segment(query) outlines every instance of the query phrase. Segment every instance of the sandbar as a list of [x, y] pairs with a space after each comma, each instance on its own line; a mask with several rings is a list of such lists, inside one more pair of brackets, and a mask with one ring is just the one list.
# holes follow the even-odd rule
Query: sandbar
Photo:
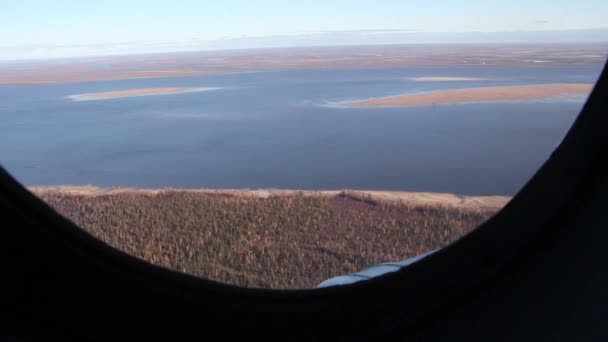
[[491, 78], [469, 77], [462, 77], [440, 76], [428, 76], [426, 77], [414, 77], [409, 79], [411, 80], [421, 82], [440, 82], [461, 81], [487, 81], [492, 80]]
[[587, 95], [591, 92], [593, 85], [589, 83], [551, 83], [549, 84], [479, 87], [443, 90], [422, 93], [408, 94], [387, 97], [373, 98], [348, 102], [347, 105], [352, 107], [373, 106], [398, 106], [419, 105], [442, 104], [494, 101], [502, 101], [535, 100], [568, 96], [572, 96]]
[[170, 77], [193, 76], [199, 76], [238, 73], [219, 70], [146, 70], [124, 71], [112, 71], [90, 70], [86, 67], [73, 66], [72, 68], [62, 67], [64, 68], [55, 67], [55, 70], [48, 66], [42, 65], [25, 71], [11, 70], [1, 70], [5, 73], [0, 75], [0, 84], [46, 84], [116, 80], [131, 79], [161, 78]]
[[109, 91], [88, 93], [79, 94], [67, 96], [70, 99], [74, 101], [83, 101], [102, 100], [143, 96], [162, 95], [166, 95], [182, 93], [197, 92], [216, 90], [220, 88], [204, 87], [163, 87], [161, 88], [149, 88], [133, 89]]

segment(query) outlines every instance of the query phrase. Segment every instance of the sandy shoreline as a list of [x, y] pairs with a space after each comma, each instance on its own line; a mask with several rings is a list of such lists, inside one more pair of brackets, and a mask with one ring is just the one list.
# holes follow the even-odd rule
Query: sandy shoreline
[[453, 89], [411, 94], [352, 101], [346, 104], [353, 107], [372, 106], [397, 106], [420, 105], [462, 103], [471, 102], [496, 101], [534, 100], [566, 96], [588, 95], [591, 92], [593, 85], [588, 83], [552, 83], [548, 84], [507, 86], [497, 86]]
[[111, 99], [124, 98], [140, 96], [166, 95], [183, 93], [209, 91], [218, 89], [220, 88], [205, 88], [183, 87], [166, 87], [164, 88], [148, 88], [134, 89], [110, 91], [78, 94], [67, 96], [67, 98], [77, 101], [104, 100]]
[[212, 75], [236, 73], [237, 72], [228, 72], [220, 70], [154, 70], [132, 71], [114, 71], [106, 72], [100, 71], [78, 70], [73, 72], [64, 70], [54, 70], [42, 69], [42, 70], [25, 74], [17, 73], [14, 75], [0, 75], [0, 84], [42, 84], [65, 83], [82, 82], [101, 81], [156, 78]]
[[27, 189], [38, 195], [48, 193], [60, 193], [68, 195], [91, 196], [96, 196], [122, 194], [139, 194], [156, 195], [169, 192], [179, 192], [198, 193], [216, 195], [227, 195], [238, 197], [268, 198], [278, 196], [288, 196], [300, 194], [306, 196], [336, 196], [345, 194], [349, 197], [391, 202], [402, 202], [415, 205], [446, 206], [468, 209], [500, 209], [512, 198], [508, 196], [464, 196], [448, 193], [391, 191], [363, 190], [322, 190], [318, 191], [312, 190], [270, 189], [212, 189], [204, 188], [196, 189], [162, 188], [153, 189], [143, 188], [117, 187], [105, 188], [94, 186], [32, 186]]

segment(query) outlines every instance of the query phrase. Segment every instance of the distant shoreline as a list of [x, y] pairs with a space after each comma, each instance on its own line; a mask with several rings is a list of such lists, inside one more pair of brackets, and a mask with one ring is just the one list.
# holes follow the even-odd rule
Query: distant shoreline
[[347, 105], [351, 107], [384, 106], [398, 106], [463, 103], [472, 102], [498, 101], [534, 100], [566, 96], [588, 95], [591, 92], [593, 85], [589, 83], [550, 83], [548, 84], [506, 86], [495, 86], [467, 88], [442, 90], [411, 94], [366, 99], [348, 102]]
[[217, 75], [240, 73], [238, 72], [215, 70], [154, 70], [132, 71], [112, 71], [108, 72], [100, 71], [72, 72], [50, 70], [39, 67], [41, 71], [34, 73], [0, 76], [0, 84], [44, 84], [67, 83], [83, 82], [106, 81], [136, 79], [147, 79], [173, 77]]
[[357, 199], [370, 199], [375, 201], [396, 202], [403, 202], [408, 204], [426, 206], [446, 206], [467, 209], [499, 209], [503, 207], [510, 201], [511, 197], [507, 196], [464, 196], [448, 193], [393, 191], [369, 190], [300, 190], [292, 189], [221, 189], [199, 188], [159, 188], [109, 187], [61, 185], [62, 186], [31, 186], [27, 188], [37, 195], [55, 193], [78, 196], [97, 196], [127, 194], [134, 194], [157, 195], [165, 193], [194, 193], [225, 196], [231, 196], [237, 198], [253, 198], [264, 199], [272, 197], [282, 197], [299, 195], [328, 197], [337, 196], [345, 196]]
[[528, 67], [603, 66], [608, 47], [606, 43], [558, 43], [552, 44], [401, 44], [276, 48], [185, 52], [172, 52], [152, 54], [113, 56], [102, 56], [94, 58], [77, 58], [54, 61], [0, 64], [0, 84], [45, 84], [191, 76], [234, 74], [272, 70], [279, 68], [296, 68], [301, 69], [351, 67], [365, 68], [378, 67], [402, 68], [407, 67], [477, 67], [486, 68], [491, 66], [508, 67]]

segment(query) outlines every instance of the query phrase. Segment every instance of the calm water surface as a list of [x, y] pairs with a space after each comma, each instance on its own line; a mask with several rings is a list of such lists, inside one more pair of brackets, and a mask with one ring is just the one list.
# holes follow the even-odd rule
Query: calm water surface
[[[525, 68], [481, 67], [366, 68], [278, 70], [256, 73], [40, 85], [0, 85], [0, 163], [26, 185], [91, 184], [102, 186], [175, 187], [337, 189], [341, 188], [452, 192], [463, 194], [513, 194], [529, 179], [560, 141], [582, 107], [584, 98], [568, 98], [537, 101], [480, 103], [382, 108], [344, 108], [339, 102], [354, 99], [442, 89], [491, 85], [535, 84], [557, 82], [595, 82], [602, 66], [592, 67], [531, 67]], [[94, 101], [73, 101], [66, 97], [74, 94], [148, 87], [219, 87], [212, 91]], [[492, 81], [454, 82], [415, 82], [408, 78], [420, 76], [451, 76], [490, 77]]]

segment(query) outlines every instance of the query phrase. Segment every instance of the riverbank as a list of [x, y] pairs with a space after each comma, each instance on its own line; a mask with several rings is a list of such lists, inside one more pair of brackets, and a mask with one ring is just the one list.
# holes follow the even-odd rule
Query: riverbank
[[94, 196], [120, 194], [135, 194], [156, 195], [166, 193], [195, 193], [211, 195], [230, 196], [237, 198], [259, 198], [264, 199], [272, 197], [286, 197], [299, 195], [304, 196], [318, 196], [323, 197], [346, 196], [356, 199], [368, 199], [392, 203], [404, 203], [415, 205], [445, 206], [468, 209], [501, 209], [512, 198], [508, 196], [467, 196], [448, 193], [426, 192], [387, 191], [369, 190], [305, 190], [283, 189], [221, 189], [199, 188], [155, 188], [109, 187], [105, 188], [90, 185], [84, 186], [63, 185], [59, 186], [33, 186], [28, 188], [36, 194], [55, 193], [89, 196]]
[[348, 106], [357, 107], [382, 106], [403, 106], [416, 105], [449, 104], [491, 101], [516, 101], [535, 100], [559, 97], [584, 96], [589, 95], [592, 89], [593, 85], [588, 83], [548, 83], [550, 84], [503, 86], [495, 86], [453, 89], [401, 95], [395, 96], [375, 98], [353, 101], [347, 103]]

